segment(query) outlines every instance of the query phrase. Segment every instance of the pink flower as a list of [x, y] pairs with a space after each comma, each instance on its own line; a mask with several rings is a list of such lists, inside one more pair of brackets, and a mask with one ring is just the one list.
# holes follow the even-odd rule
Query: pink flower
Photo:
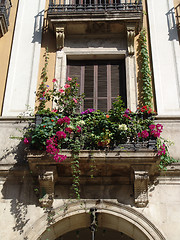
[[63, 118], [61, 118], [57, 120], [57, 124], [61, 125], [63, 122], [64, 124], [64, 122]]
[[65, 123], [70, 124], [70, 118], [66, 116], [63, 118], [61, 118], [57, 120], [57, 124], [61, 125], [61, 124]]
[[29, 144], [29, 142], [28, 138], [25, 137], [24, 140], [24, 144]]
[[155, 129], [155, 125], [153, 124], [148, 127], [152, 130]]
[[54, 154], [54, 160], [57, 162], [61, 162], [63, 161], [68, 157], [65, 155], [56, 154], [55, 156]]
[[156, 125], [157, 131], [158, 129], [161, 133], [163, 129], [163, 125], [159, 124]]
[[57, 79], [53, 79], [52, 82], [57, 82]]
[[64, 90], [63, 89], [59, 89], [60, 94], [61, 93], [64, 93]]
[[128, 118], [130, 121], [131, 119], [131, 117], [126, 114], [124, 114], [123, 117]]
[[137, 134], [139, 138], [141, 137], [141, 133], [139, 131]]
[[51, 111], [56, 113], [57, 111], [57, 109], [54, 109]]
[[78, 133], [81, 132], [81, 127], [79, 126], [77, 126], [77, 131]]
[[68, 88], [71, 86], [69, 84], [64, 84], [66, 85], [63, 87]]
[[58, 131], [57, 130], [56, 135], [60, 141], [60, 139], [65, 139], [66, 137], [66, 133], [62, 131]]
[[73, 79], [69, 77], [68, 76], [68, 81], [71, 81]]
[[142, 138], [146, 138], [149, 137], [149, 132], [148, 134], [147, 130], [145, 130], [141, 132], [141, 134]]
[[161, 148], [158, 150], [158, 156], [165, 155], [166, 153], [165, 145], [163, 144], [164, 145], [159, 147]]
[[137, 135], [140, 139], [140, 137], [144, 138], [148, 138], [149, 136], [149, 132], [148, 134], [147, 130], [143, 130], [140, 134], [140, 131]]
[[71, 128], [67, 127], [66, 129], [65, 127], [65, 131], [69, 133], [71, 133], [73, 130]]
[[73, 101], [77, 104], [78, 101], [74, 98], [73, 97]]
[[65, 123], [67, 123], [69, 126], [70, 122], [70, 118], [66, 116], [63, 118], [63, 119]]

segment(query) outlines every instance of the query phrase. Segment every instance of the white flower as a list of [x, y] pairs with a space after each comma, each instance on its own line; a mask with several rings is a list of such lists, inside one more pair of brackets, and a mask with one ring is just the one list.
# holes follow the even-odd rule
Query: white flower
[[77, 124], [82, 126], [85, 125], [85, 121], [81, 120], [77, 122]]
[[68, 125], [68, 128], [72, 128], [70, 129], [75, 130], [75, 127], [72, 125]]
[[119, 125], [119, 130], [127, 130], [128, 129], [126, 124], [123, 124]]

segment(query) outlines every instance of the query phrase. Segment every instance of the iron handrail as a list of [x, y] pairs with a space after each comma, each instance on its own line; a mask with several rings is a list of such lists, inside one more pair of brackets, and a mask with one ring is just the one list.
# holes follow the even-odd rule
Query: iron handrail
[[101, 11], [105, 12], [116, 11], [142, 11], [142, 1], [140, 0], [49, 0], [49, 5], [48, 12], [66, 12], [71, 11], [75, 12], [84, 11], [88, 12], [89, 11], [94, 12]]

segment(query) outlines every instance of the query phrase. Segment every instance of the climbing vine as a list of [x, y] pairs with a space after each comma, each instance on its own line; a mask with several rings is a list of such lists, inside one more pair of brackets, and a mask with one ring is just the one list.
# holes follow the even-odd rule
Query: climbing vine
[[144, 28], [143, 30], [141, 30], [139, 39], [140, 45], [140, 53], [141, 65], [142, 83], [142, 90], [143, 100], [143, 104], [148, 106], [151, 107], [152, 107], [152, 99], [153, 95], [152, 90], [151, 71], [149, 65], [149, 58], [147, 46], [146, 31]]

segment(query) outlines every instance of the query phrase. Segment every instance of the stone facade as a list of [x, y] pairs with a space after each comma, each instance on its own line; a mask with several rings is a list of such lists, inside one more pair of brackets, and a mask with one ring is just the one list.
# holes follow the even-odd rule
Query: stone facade
[[[92, 226], [97, 227], [96, 240], [105, 239], [110, 235], [112, 239], [137, 240], [179, 240], [180, 232], [180, 197], [180, 162], [175, 163], [168, 167], [166, 171], [158, 171], [159, 158], [156, 151], [143, 150], [135, 152], [130, 151], [98, 152], [93, 153], [97, 166], [94, 178], [90, 179], [88, 166], [89, 152], [81, 152], [80, 156], [82, 172], [81, 181], [81, 200], [71, 199], [71, 183], [72, 179], [69, 161], [71, 157], [69, 153], [67, 162], [57, 165], [49, 156], [25, 151], [25, 146], [19, 139], [12, 137], [22, 136], [22, 130], [28, 127], [29, 121], [35, 119], [24, 116], [29, 114], [29, 107], [35, 108], [35, 93], [38, 75], [41, 70], [39, 66], [40, 57], [46, 44], [50, 47], [50, 56], [54, 55], [55, 63], [51, 60], [48, 71], [55, 72], [54, 76], [58, 81], [59, 87], [66, 82], [67, 60], [112, 60], [125, 59], [127, 94], [127, 106], [134, 111], [138, 104], [137, 75], [137, 53], [136, 38], [142, 26], [142, 9], [138, 12], [107, 14], [99, 17], [99, 14], [85, 14], [79, 19], [79, 13], [62, 14], [58, 17], [45, 11], [45, 0], [23, 0], [19, 1], [9, 67], [2, 71], [7, 72], [7, 82], [2, 114], [0, 120], [0, 240], [64, 240], [76, 238], [83, 239], [86, 234], [90, 238], [93, 233]], [[149, 36], [151, 52], [155, 101], [158, 113], [156, 123], [162, 123], [164, 127], [163, 137], [171, 140], [175, 143], [170, 149], [170, 154], [179, 161], [180, 157], [179, 143], [180, 139], [179, 88], [180, 76], [179, 72], [180, 66], [179, 60], [180, 53], [176, 27], [174, 23], [173, 0], [148, 0], [142, 3], [146, 8], [149, 26]], [[25, 112], [21, 120], [17, 116], [20, 112]], [[91, 213], [93, 209], [95, 211], [93, 219]], [[44, 13], [45, 20], [43, 25]]]

